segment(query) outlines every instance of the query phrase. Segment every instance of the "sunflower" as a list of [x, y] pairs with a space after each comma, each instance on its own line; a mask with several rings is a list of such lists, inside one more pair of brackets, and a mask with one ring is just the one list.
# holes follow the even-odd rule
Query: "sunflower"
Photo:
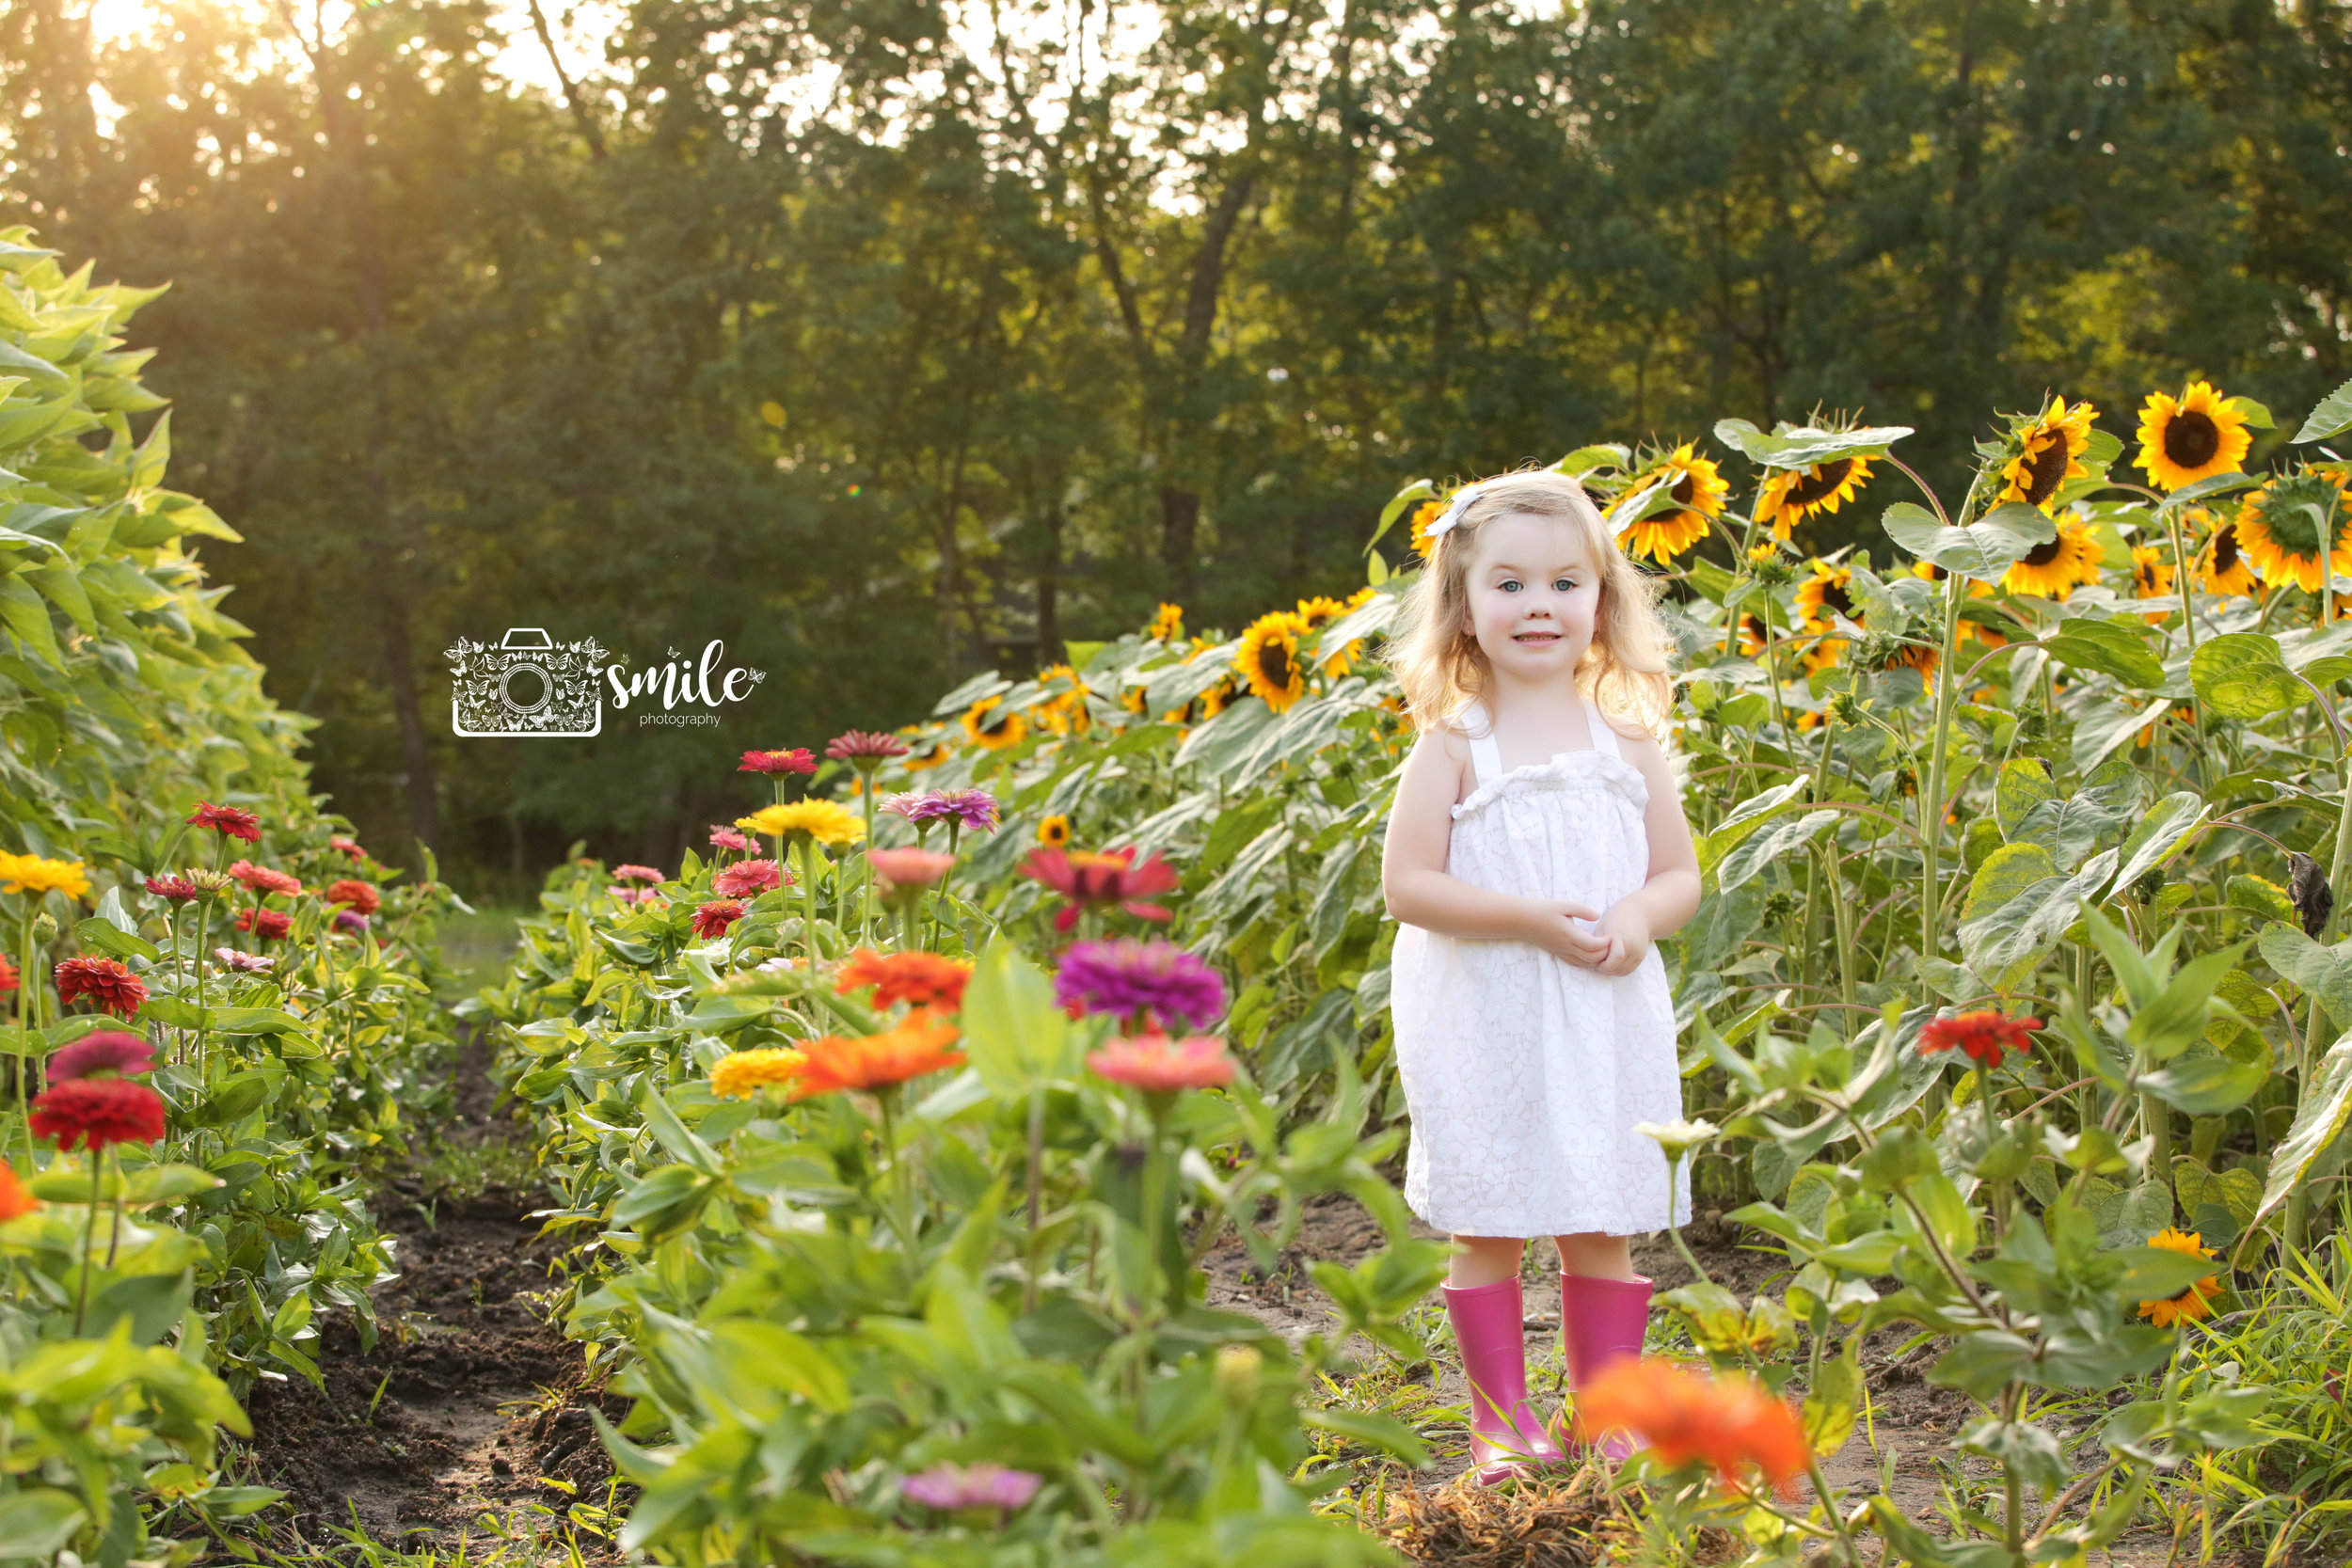
[[1198, 700], [1202, 720], [1213, 718], [1223, 711], [1240, 691], [1232, 676], [1228, 676], [1202, 693]]
[[941, 767], [953, 752], [947, 731], [940, 725], [911, 725], [896, 732], [906, 738], [909, 749], [900, 765], [910, 773]]
[[1646, 556], [1662, 566], [1692, 548], [1707, 536], [1712, 519], [1719, 515], [1730, 489], [1714, 461], [1694, 455], [1692, 445], [1685, 442], [1634, 477], [1626, 489], [1631, 495], [1662, 481], [1671, 482], [1670, 493], [1678, 509], [1658, 514], [1630, 525], [1618, 535], [1617, 543], [1636, 559]]
[[[1348, 612], [1355, 605], [1321, 595], [1298, 600], [1295, 612], [1302, 624], [1302, 632], [1317, 633]], [[1361, 641], [1357, 640], [1329, 654], [1323, 666], [1326, 674], [1335, 677], [1344, 673], [1361, 650]]]
[[2235, 519], [2216, 523], [2212, 514], [2204, 508], [2191, 508], [2184, 519], [2193, 526], [2209, 525], [2213, 530], [2197, 555], [2195, 570], [2197, 582], [2205, 591], [2216, 594], [2258, 597], [2261, 583], [2242, 548]]
[[2000, 502], [2022, 501], [2048, 513], [2065, 481], [2087, 476], [2080, 459], [2088, 447], [2090, 422], [2097, 417], [2095, 408], [2085, 401], [2069, 408], [2063, 397], [2053, 399], [2042, 413], [2012, 433], [2013, 451], [2000, 473], [2006, 485], [1996, 499]]
[[1037, 708], [1040, 722], [1058, 736], [1086, 732], [1091, 719], [1087, 704], [1089, 690], [1073, 667], [1064, 663], [1055, 665], [1040, 673], [1038, 679], [1041, 686], [1061, 680], [1069, 682], [1070, 689], [1047, 700]]
[[2245, 415], [2232, 408], [2209, 383], [2198, 381], [2189, 384], [2178, 402], [2167, 394], [2153, 391], [2146, 400], [2138, 431], [2140, 449], [2135, 464], [2147, 471], [2153, 483], [2167, 492], [2212, 476], [2238, 471], [2252, 441]]
[[[2212, 1301], [2222, 1291], [2217, 1275], [2208, 1275], [2191, 1284], [2175, 1296], [2138, 1302], [2138, 1315], [2151, 1320], [2159, 1328], [2171, 1328], [2176, 1323], [2204, 1320], [2212, 1315]], [[2201, 1245], [2201, 1232], [2185, 1233], [2169, 1227], [2148, 1239], [2148, 1246], [2193, 1257], [2215, 1258], [2215, 1250]]]
[[1798, 469], [1774, 470], [1762, 487], [1756, 514], [1756, 521], [1769, 525], [1777, 538], [1788, 539], [1796, 525], [1816, 515], [1834, 515], [1845, 501], [1851, 500], [1869, 477], [1869, 459], [1849, 456]]
[[[1742, 613], [1738, 617], [1737, 635], [1738, 651], [1743, 656], [1751, 658], [1758, 657], [1763, 653], [1767, 642], [1767, 633], [1762, 621], [1755, 615]], [[1724, 636], [1725, 650], [1729, 651], [1733, 639], [1732, 627], [1725, 626]]]
[[2235, 537], [2247, 559], [2267, 582], [2279, 586], [2291, 579], [2308, 593], [2317, 594], [2326, 577], [2352, 574], [2352, 538], [2347, 538], [2344, 469], [2307, 467], [2297, 473], [2274, 479], [2246, 499], [2235, 522]]
[[2090, 526], [2077, 516], [2070, 515], [2058, 519], [2056, 538], [2037, 546], [2010, 565], [2001, 579], [2001, 587], [2010, 593], [2032, 594], [2055, 600], [2064, 600], [2075, 585], [2096, 582], [2105, 554]]
[[1433, 559], [1436, 543], [1428, 531], [1446, 510], [1447, 502], [1440, 499], [1423, 502], [1414, 513], [1411, 523], [1411, 541], [1415, 552], [1424, 560]]
[[998, 751], [1017, 744], [1026, 736], [1027, 721], [1022, 713], [1003, 706], [1001, 697], [993, 695], [979, 700], [961, 717], [961, 725], [968, 739], [986, 750]]
[[1306, 626], [1296, 612], [1274, 611], [1259, 618], [1246, 631], [1234, 657], [1235, 666], [1245, 678], [1250, 690], [1263, 699], [1277, 713], [1284, 711], [1305, 693], [1305, 671], [1298, 661], [1298, 640]]
[[1829, 631], [1833, 626], [1838, 614], [1858, 625], [1863, 617], [1849, 593], [1852, 570], [1817, 559], [1808, 563], [1813, 575], [1799, 586], [1796, 595], [1796, 608], [1803, 626], [1817, 631]]
[[1158, 606], [1154, 615], [1148, 627], [1148, 636], [1162, 641], [1174, 642], [1183, 639], [1183, 606], [1163, 601]]
[[1043, 817], [1039, 824], [1036, 836], [1039, 843], [1051, 847], [1067, 847], [1072, 838], [1072, 823], [1067, 814], [1052, 814]]

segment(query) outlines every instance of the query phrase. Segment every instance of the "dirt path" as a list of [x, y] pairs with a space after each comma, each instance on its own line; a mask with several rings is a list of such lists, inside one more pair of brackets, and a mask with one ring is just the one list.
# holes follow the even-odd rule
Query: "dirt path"
[[[363, 1354], [355, 1325], [342, 1314], [322, 1334], [323, 1391], [300, 1381], [260, 1385], [247, 1401], [256, 1438], [243, 1459], [251, 1480], [286, 1489], [289, 1498], [259, 1520], [277, 1550], [340, 1544], [348, 1529], [405, 1550], [453, 1548], [467, 1539], [580, 1536], [594, 1547], [612, 1473], [587, 1412], [582, 1354], [545, 1315], [562, 1246], [538, 1237], [538, 1224], [524, 1217], [545, 1198], [496, 1183], [454, 1194], [437, 1183], [451, 1172], [516, 1164], [498, 1146], [525, 1135], [521, 1126], [492, 1117], [485, 1048], [474, 1047], [459, 1061], [458, 1109], [409, 1173], [394, 1177], [378, 1200], [381, 1225], [400, 1238], [394, 1255], [401, 1272], [373, 1293], [383, 1336]], [[613, 1398], [602, 1405], [616, 1419], [627, 1402]]]

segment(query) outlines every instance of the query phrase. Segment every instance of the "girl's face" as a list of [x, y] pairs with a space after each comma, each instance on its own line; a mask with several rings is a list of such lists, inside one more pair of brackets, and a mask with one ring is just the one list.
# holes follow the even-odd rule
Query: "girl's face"
[[1599, 562], [1593, 561], [1584, 528], [1572, 519], [1513, 512], [1483, 526], [1467, 576], [1468, 626], [1491, 667], [1501, 675], [1532, 682], [1572, 677], [1592, 641], [1600, 593]]

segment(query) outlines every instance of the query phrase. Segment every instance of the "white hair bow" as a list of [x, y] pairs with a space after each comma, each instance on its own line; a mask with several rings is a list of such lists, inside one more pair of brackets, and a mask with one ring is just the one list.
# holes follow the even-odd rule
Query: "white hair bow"
[[1461, 520], [1470, 503], [1480, 493], [1485, 482], [1481, 481], [1463, 485], [1451, 499], [1446, 508], [1429, 527], [1426, 535], [1433, 547], [1437, 540], [1455, 527]]

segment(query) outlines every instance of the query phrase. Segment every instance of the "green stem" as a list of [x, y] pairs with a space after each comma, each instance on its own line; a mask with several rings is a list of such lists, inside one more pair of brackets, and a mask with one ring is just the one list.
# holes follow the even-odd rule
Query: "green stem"
[[[2341, 758], [2342, 797], [2328, 879], [2338, 903], [2322, 933], [2323, 941], [2340, 932], [2344, 923], [2345, 879], [2352, 876], [2352, 753]], [[2334, 1026], [2314, 999], [2309, 1009], [2301, 1055], [2299, 1093], [2312, 1093], [2312, 1075], [2325, 1052], [2334, 1043]], [[2299, 1249], [2303, 1243], [2309, 1207], [2308, 1195], [2300, 1186], [2290, 1196], [2282, 1227], [2282, 1240], [2288, 1249]]]
[[804, 837], [802, 846], [802, 878], [803, 894], [804, 944], [807, 963], [812, 976], [815, 973], [818, 955], [817, 941], [817, 851], [814, 837]]
[[1947, 591], [1946, 617], [1940, 667], [1945, 676], [1936, 683], [1929, 778], [1922, 795], [1922, 826], [1921, 957], [1940, 957], [1941, 887], [1940, 856], [1951, 708], [1960, 682], [1956, 679], [1958, 629], [1968, 578], [1954, 570], [1944, 578]]
[[116, 1189], [112, 1201], [112, 1221], [107, 1263], [110, 1271], [114, 1268], [119, 1247], [124, 1203], [124, 1186], [118, 1150], [110, 1148], [107, 1155], [117, 1179]]
[[1691, 1269], [1696, 1281], [1712, 1285], [1711, 1276], [1688, 1247], [1683, 1238], [1680, 1225], [1675, 1220], [1677, 1178], [1681, 1156], [1677, 1154], [1669, 1157], [1669, 1229], [1672, 1242], [1677, 1251]]
[[[861, 798], [865, 832], [863, 843], [870, 848], [875, 842], [876, 795], [874, 767], [861, 767]], [[859, 945], [867, 945], [872, 925], [875, 879], [870, 860], [866, 864], [862, 880], [859, 930]]]
[[84, 1248], [73, 1333], [78, 1338], [83, 1333], [89, 1285], [101, 1179], [101, 1149], [93, 1144], [88, 1149], [91, 1186], [88, 1198]]

